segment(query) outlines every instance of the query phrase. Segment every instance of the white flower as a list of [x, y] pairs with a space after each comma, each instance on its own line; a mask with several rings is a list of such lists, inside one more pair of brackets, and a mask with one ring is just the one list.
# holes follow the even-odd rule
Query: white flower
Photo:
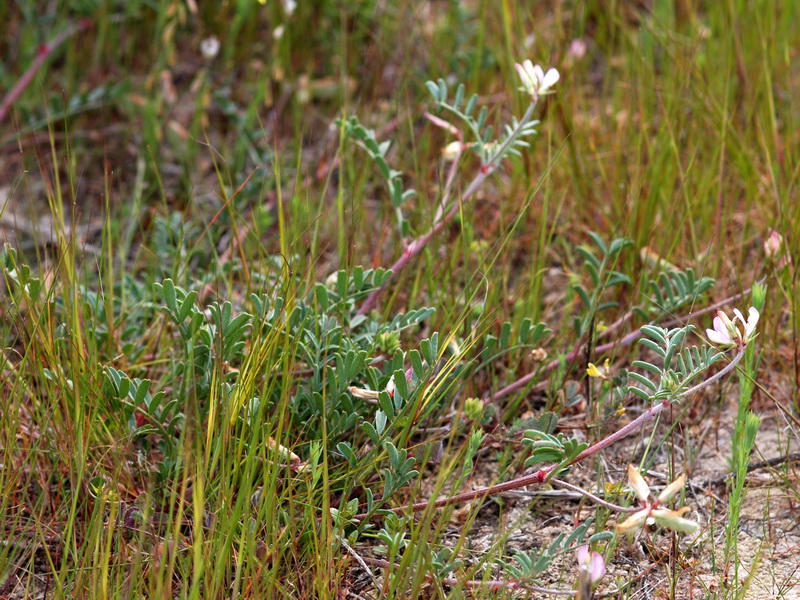
[[758, 310], [754, 307], [751, 307], [748, 312], [748, 318], [746, 322], [742, 314], [738, 309], [734, 309], [734, 313], [739, 320], [744, 326], [744, 336], [743, 340], [745, 344], [750, 340], [760, 317]]
[[616, 527], [619, 532], [631, 532], [647, 524], [657, 523], [667, 528], [684, 533], [695, 533], [699, 528], [698, 524], [682, 517], [690, 508], [684, 507], [676, 511], [659, 507], [664, 503], [668, 502], [685, 486], [686, 478], [685, 473], [666, 487], [655, 500], [650, 500], [650, 488], [632, 464], [628, 466], [628, 477], [629, 485], [636, 496], [645, 506]]
[[[377, 403], [380, 395], [379, 391], [366, 388], [360, 388], [356, 386], [349, 386], [348, 391], [356, 398], [361, 399], [373, 404]], [[394, 376], [391, 376], [384, 390], [389, 394], [389, 396], [393, 398], [395, 393], [395, 387]]]
[[718, 311], [717, 315], [713, 320], [713, 329], [707, 329], [706, 334], [711, 342], [723, 346], [735, 346], [736, 344], [733, 340], [731, 334], [731, 328], [736, 329], [732, 322], [722, 311]]
[[560, 74], [555, 68], [551, 68], [545, 73], [541, 66], [537, 65], [534, 66], [530, 60], [525, 60], [522, 64], [516, 63], [516, 68], [523, 86], [519, 89], [529, 94], [535, 101], [541, 95], [549, 93], [551, 89], [560, 78]]
[[297, 7], [297, 3], [296, 0], [282, 0], [283, 8], [287, 16], [291, 16], [295, 11]]
[[200, 48], [202, 56], [206, 60], [211, 60], [216, 57], [219, 51], [220, 47], [220, 42], [214, 35], [201, 41]]
[[379, 392], [377, 391], [365, 388], [360, 388], [356, 386], [350, 386], [348, 390], [355, 398], [362, 399], [372, 403], [377, 403], [379, 396]]
[[[725, 347], [745, 347], [755, 336], [753, 335], [760, 316], [758, 310], [754, 307], [750, 307], [746, 321], [739, 309], [734, 309], [735, 318], [732, 320], [722, 311], [718, 311], [716, 316], [713, 321], [713, 329], [707, 329], [706, 334], [708, 338], [712, 343]], [[737, 321], [741, 322], [741, 326], [737, 325]]]

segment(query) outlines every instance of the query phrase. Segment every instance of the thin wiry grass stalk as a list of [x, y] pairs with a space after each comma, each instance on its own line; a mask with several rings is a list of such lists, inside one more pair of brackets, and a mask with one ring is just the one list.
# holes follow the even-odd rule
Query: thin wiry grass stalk
[[557, 478], [551, 478], [550, 482], [555, 485], [574, 491], [588, 498], [594, 503], [605, 507], [616, 512], [625, 512], [632, 513], [637, 512], [641, 509], [638, 507], [624, 507], [608, 502], [589, 492], [579, 487]]

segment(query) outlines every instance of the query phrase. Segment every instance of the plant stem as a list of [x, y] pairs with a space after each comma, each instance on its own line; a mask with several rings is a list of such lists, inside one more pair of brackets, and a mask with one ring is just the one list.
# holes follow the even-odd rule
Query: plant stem
[[616, 505], [606, 501], [591, 493], [579, 487], [562, 480], [555, 478], [550, 479], [550, 483], [569, 489], [587, 497], [595, 503], [617, 512], [634, 513], [640, 511], [642, 507], [625, 507]]
[[[561, 359], [556, 359], [541, 368], [527, 374], [494, 393], [488, 399], [489, 403], [502, 399], [517, 390], [524, 387], [538, 377], [555, 369], [561, 364]], [[598, 346], [593, 349], [596, 356], [616, 348], [629, 346], [642, 336], [641, 330], [637, 330], [627, 334], [621, 339]], [[669, 327], [683, 323], [691, 317], [695, 317], [712, 312], [722, 306], [750, 291], [746, 290], [745, 292], [730, 297], [711, 306], [683, 317], [678, 317], [663, 323], [661, 327]], [[584, 352], [584, 344], [577, 344], [570, 353], [564, 357], [564, 362], [572, 362]]]
[[[727, 366], [708, 379], [678, 395], [674, 400], [664, 400], [651, 407], [635, 419], [612, 434], [584, 450], [565, 466], [571, 466], [586, 459], [637, 430], [649, 422], [671, 405], [713, 383], [721, 378], [734, 369], [744, 355], [746, 348], [740, 348], [736, 355]], [[440, 508], [445, 506], [467, 502], [534, 484], [540, 484], [546, 481], [549, 474], [555, 470], [559, 465], [553, 464], [534, 473], [499, 484], [466, 492], [434, 501], [425, 501], [388, 510], [396, 514], [407, 512], [420, 512], [430, 508]], [[374, 513], [361, 513], [352, 518], [362, 520], [379, 516]]]
[[[738, 293], [717, 302], [696, 312], [692, 312], [686, 317], [678, 317], [665, 322], [660, 326], [667, 327], [684, 323], [689, 317], [696, 317], [713, 312], [730, 303], [748, 294], [752, 291], [752, 287], [746, 289], [740, 293]], [[636, 312], [628, 311], [616, 321], [597, 334], [597, 338], [607, 337], [632, 318]], [[766, 278], [762, 278], [757, 284], [763, 283]]]
[[[500, 160], [516, 138], [519, 133], [532, 116], [537, 103], [534, 99], [529, 106], [515, 129], [487, 162], [482, 165], [478, 172], [460, 198], [448, 212], [434, 222], [433, 226], [424, 234], [410, 242], [405, 248], [402, 254], [390, 268], [392, 274], [382, 286], [370, 293], [357, 312], [358, 315], [363, 315], [373, 308], [379, 296], [389, 284], [427, 245], [445, 226], [453, 220], [460, 210], [462, 203], [470, 198], [481, 186], [488, 177], [496, 168]], [[449, 195], [449, 186], [446, 191]]]
[[15, 85], [6, 95], [0, 105], [0, 124], [4, 121], [9, 112], [12, 105], [33, 80], [36, 74], [56, 49], [67, 40], [76, 34], [87, 30], [92, 24], [91, 20], [87, 19], [81, 19], [77, 25], [70, 26], [55, 36], [48, 42], [40, 46], [36, 58], [28, 68]]

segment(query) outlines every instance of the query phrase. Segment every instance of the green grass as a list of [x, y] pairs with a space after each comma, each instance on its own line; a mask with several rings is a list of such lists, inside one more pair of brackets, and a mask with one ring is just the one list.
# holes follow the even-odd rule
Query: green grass
[[[651, 356], [635, 345], [565, 357], [586, 341], [590, 349], [621, 338], [646, 322], [640, 314], [613, 326], [631, 307], [648, 307], [659, 268], [639, 251], [716, 280], [714, 288], [673, 315], [685, 317], [765, 279], [768, 291], [755, 349], [750, 348], [742, 374], [707, 388], [656, 426], [613, 447], [566, 477], [619, 503], [627, 462], [645, 465], [670, 481], [684, 471], [697, 483], [737, 471], [733, 484], [708, 489], [734, 507], [685, 492], [704, 532], [694, 544], [658, 529], [643, 536], [649, 569], [632, 570], [642, 548], [620, 536], [595, 543], [610, 565], [602, 588], [632, 599], [649, 583], [673, 597], [735, 598], [771, 579], [788, 599], [796, 578], [779, 559], [791, 525], [752, 554], [747, 548], [747, 444], [732, 447], [723, 436], [746, 430], [748, 408], [762, 418], [752, 461], [796, 452], [799, 403], [795, 360], [799, 302], [793, 264], [775, 269], [761, 247], [771, 228], [784, 235], [789, 255], [798, 256], [798, 87], [799, 13], [793, 3], [654, 1], [649, 9], [625, 2], [546, 3], [301, 3], [291, 16], [280, 2], [193, 3], [84, 1], [0, 5], [0, 90], [11, 90], [48, 40], [88, 18], [91, 25], [56, 48], [0, 125], [0, 208], [4, 235], [0, 428], [0, 597], [116, 597], [247, 598], [410, 597], [512, 597], [514, 591], [467, 590], [466, 581], [505, 578], [495, 563], [545, 545], [591, 516], [596, 531], [612, 531], [617, 517], [590, 502], [544, 496], [494, 497], [359, 525], [347, 519], [366, 510], [369, 495], [389, 509], [522, 476], [528, 451], [520, 435], [548, 410], [559, 412], [562, 432], [595, 441], [641, 413], [644, 403], [585, 376], [587, 363], [610, 359], [613, 374]], [[513, 64], [526, 58], [562, 72], [556, 91], [537, 107], [538, 132], [521, 158], [508, 159], [392, 283], [364, 322], [355, 314], [375, 279], [403, 253], [403, 241], [426, 232], [434, 221], [449, 169], [439, 151], [455, 138], [422, 117], [435, 108], [424, 82], [444, 78], [476, 94], [496, 129], [527, 108]], [[392, 143], [385, 159], [418, 194], [401, 205], [404, 233], [376, 163], [335, 123], [352, 116]], [[630, 279], [581, 304], [578, 285], [595, 292], [581, 245], [603, 258], [589, 232], [633, 242], [603, 265]], [[425, 359], [410, 390], [377, 400], [389, 417], [380, 445], [363, 428], [377, 426], [375, 405], [349, 394], [350, 385], [382, 391], [392, 375], [413, 366], [412, 352]], [[770, 466], [770, 494], [758, 515], [778, 513], [799, 496], [792, 462]], [[570, 591], [575, 581], [571, 549], [541, 577], [541, 585]], [[463, 158], [452, 195], [462, 194], [479, 167], [475, 157]], [[539, 371], [528, 385], [500, 399], [491, 396], [521, 376]], [[203, 59], [199, 42], [212, 34], [222, 42], [217, 58]], [[419, 475], [398, 483], [407, 450]], [[578, 37], [588, 44], [585, 57], [569, 56], [570, 42]], [[525, 336], [541, 320], [548, 328]], [[725, 307], [746, 309], [744, 298]]]

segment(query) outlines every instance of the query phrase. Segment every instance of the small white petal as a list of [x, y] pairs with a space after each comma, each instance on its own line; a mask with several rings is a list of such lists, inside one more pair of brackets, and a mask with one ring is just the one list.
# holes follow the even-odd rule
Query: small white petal
[[531, 60], [528, 59], [523, 62], [523, 67], [528, 79], [532, 84], [536, 82], [536, 76], [535, 69]]
[[737, 332], [736, 328], [726, 315], [720, 311], [713, 321], [714, 329], [713, 330], [707, 330], [708, 338], [715, 343], [723, 345], [735, 345], [735, 343], [732, 339], [731, 334]]
[[533, 68], [533, 74], [540, 87], [544, 79], [544, 71], [540, 65], [534, 65]]
[[[522, 64], [516, 63], [516, 67], [522, 86], [521, 90], [528, 94], [532, 96], [535, 94], [535, 88], [530, 74], [526, 68], [524, 63]], [[530, 62], [529, 60], [524, 62]]]
[[650, 492], [649, 487], [639, 473], [632, 464], [629, 464], [628, 471], [628, 479], [629, 485], [638, 499], [644, 502], [649, 496]]
[[445, 161], [451, 162], [457, 159], [461, 155], [462, 149], [462, 143], [458, 141], [454, 141], [449, 144], [441, 150], [442, 156]]
[[550, 88], [559, 80], [560, 76], [559, 72], [555, 69], [551, 67], [544, 76], [542, 84], [542, 91], [546, 91]]
[[220, 48], [220, 42], [216, 37], [212, 36], [201, 41], [200, 47], [203, 58], [207, 60], [211, 60], [216, 57], [218, 53]]
[[728, 333], [726, 332], [721, 333], [716, 330], [706, 329], [706, 334], [709, 340], [710, 341], [715, 344], [725, 346], [730, 345], [734, 345]]
[[659, 524], [675, 531], [683, 533], [694, 533], [699, 529], [699, 525], [693, 521], [681, 517], [679, 511], [674, 511], [666, 509], [657, 509], [652, 511], [652, 515]]
[[683, 474], [680, 477], [671, 483], [659, 494], [658, 499], [660, 503], [666, 502], [673, 498], [685, 485], [687, 475]]
[[754, 307], [750, 307], [748, 314], [748, 319], [745, 326], [745, 337], [749, 338], [754, 330], [759, 320], [760, 316], [759, 311]]
[[650, 509], [647, 508], [635, 513], [623, 522], [616, 525], [616, 527], [619, 532], [625, 532], [632, 531], [641, 527], [644, 525], [650, 515]]
[[359, 388], [355, 386], [351, 386], [347, 389], [353, 396], [360, 399], [376, 401], [379, 396], [379, 392], [373, 390], [367, 389]]

